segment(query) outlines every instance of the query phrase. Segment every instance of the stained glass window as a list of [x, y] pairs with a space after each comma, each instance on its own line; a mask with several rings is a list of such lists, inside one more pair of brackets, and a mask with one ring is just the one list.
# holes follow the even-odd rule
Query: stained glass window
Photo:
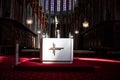
[[46, 0], [45, 7], [47, 12], [49, 9], [49, 0]]
[[57, 11], [60, 11], [60, 0], [57, 0]]
[[51, 11], [54, 11], [54, 0], [51, 0]]
[[[50, 12], [54, 12], [55, 11], [60, 12], [62, 8], [62, 11], [65, 11], [70, 10], [68, 11], [72, 10], [73, 2], [73, 1], [76, 2], [78, 0], [44, 0], [45, 2], [45, 7], [46, 11], [49, 11], [50, 8]], [[62, 6], [61, 7], [61, 5], [62, 5]], [[68, 9], [67, 10], [67, 8], [68, 8]]]
[[71, 0], [69, 0], [69, 5], [68, 10], [71, 10], [72, 4], [71, 5]]
[[63, 11], [66, 11], [66, 0], [63, 0]]

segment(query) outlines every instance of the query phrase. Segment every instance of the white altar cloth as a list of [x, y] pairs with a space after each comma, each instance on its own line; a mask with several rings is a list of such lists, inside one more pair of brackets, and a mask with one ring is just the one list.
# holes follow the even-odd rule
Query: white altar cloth
[[43, 63], [72, 63], [73, 61], [73, 39], [69, 38], [43, 38], [41, 44], [41, 54], [40, 52], [41, 59]]

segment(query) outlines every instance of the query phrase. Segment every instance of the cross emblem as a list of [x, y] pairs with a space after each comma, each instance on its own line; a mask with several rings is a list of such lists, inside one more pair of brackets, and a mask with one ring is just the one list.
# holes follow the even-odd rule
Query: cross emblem
[[55, 47], [55, 44], [53, 42], [53, 47], [48, 50], [53, 50], [54, 57], [55, 55], [55, 50], [60, 50], [65, 48], [60, 47], [62, 48], [58, 47]]

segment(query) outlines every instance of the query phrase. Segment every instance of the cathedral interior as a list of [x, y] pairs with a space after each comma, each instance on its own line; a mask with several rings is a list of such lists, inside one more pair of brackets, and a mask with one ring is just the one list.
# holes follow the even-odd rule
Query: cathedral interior
[[[120, 80], [119, 71], [120, 73], [120, 15], [120, 0], [0, 0], [0, 80], [64, 80], [102, 80]], [[40, 64], [42, 69], [34, 67], [39, 65], [37, 60], [32, 60], [40, 57], [41, 41], [45, 38], [69, 38], [73, 39], [73, 46], [74, 64], [70, 65], [68, 64], [64, 66], [60, 64], [56, 66], [55, 64], [51, 65], [46, 65]], [[20, 69], [20, 67], [17, 68], [19, 71], [14, 70], [15, 62], [16, 64], [18, 58], [21, 63], [27, 61], [27, 67]], [[28, 65], [37, 70], [40, 69], [40, 72], [35, 70], [31, 69]], [[19, 57], [16, 59], [16, 53], [19, 53]], [[91, 65], [94, 70], [88, 70]], [[28, 71], [21, 70], [26, 68]], [[77, 56], [78, 61], [75, 60]], [[55, 69], [57, 71], [51, 71]], [[63, 69], [63, 71], [59, 71]], [[66, 68], [68, 71], [66, 72]]]
[[21, 48], [40, 48], [40, 42], [41, 38], [57, 38], [57, 34], [59, 31], [60, 37], [61, 38], [73, 38], [74, 40], [74, 50], [104, 50], [109, 51], [107, 50], [115, 51], [120, 49], [120, 36], [119, 38], [120, 31], [120, 27], [119, 29], [120, 23], [120, 11], [119, 0], [90, 0], [1, 0], [0, 3], [0, 38], [1, 54], [4, 53], [8, 53], [9, 55], [9, 52], [13, 53], [15, 46], [16, 43], [20, 43], [19, 44]]

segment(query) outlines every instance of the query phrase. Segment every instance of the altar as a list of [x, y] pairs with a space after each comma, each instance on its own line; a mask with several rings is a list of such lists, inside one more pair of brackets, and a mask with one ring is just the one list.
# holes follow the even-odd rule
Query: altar
[[67, 64], [68, 63], [72, 63], [73, 61], [73, 39], [69, 38], [42, 38], [41, 43], [40, 58], [41, 56], [40, 60], [41, 58], [42, 63], [63, 63]]

